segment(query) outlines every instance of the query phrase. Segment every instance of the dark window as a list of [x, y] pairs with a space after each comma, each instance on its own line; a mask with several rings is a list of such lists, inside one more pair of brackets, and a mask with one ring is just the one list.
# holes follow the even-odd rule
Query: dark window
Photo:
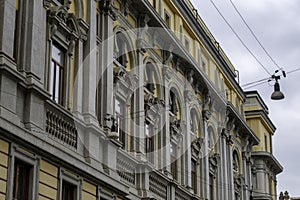
[[15, 160], [14, 174], [13, 197], [14, 200], [29, 200], [31, 199], [31, 195], [30, 191], [32, 188], [32, 166], [25, 163], [21, 161], [17, 160]]
[[210, 200], [214, 200], [214, 178], [212, 174], [210, 174], [209, 177], [209, 186]]
[[99, 40], [100, 37], [101, 30], [100, 21], [100, 12], [97, 8], [96, 19], [96, 34]]
[[120, 32], [116, 34], [116, 38], [117, 48], [116, 46], [118, 54], [116, 59], [120, 64], [126, 68], [129, 61], [127, 56], [128, 52], [127, 49], [127, 45], [125, 37], [122, 33], [120, 33]]
[[165, 21], [168, 27], [170, 28], [171, 26], [171, 18], [168, 12], [166, 10], [165, 12]]
[[174, 180], [178, 180], [177, 173], [177, 159], [176, 148], [175, 150], [176, 146], [174, 144], [170, 144], [170, 148], [171, 160], [172, 164], [171, 162], [171, 173], [173, 177]]
[[178, 102], [175, 94], [171, 91], [170, 94], [170, 109], [171, 109], [170, 111], [176, 116], [177, 116], [178, 108]]
[[145, 86], [149, 92], [153, 93], [154, 94], [156, 87], [154, 75], [154, 68], [153, 64], [149, 63], [147, 63], [146, 66], [146, 76], [145, 78], [146, 82], [146, 86]]
[[64, 180], [63, 179], [62, 186], [62, 200], [73, 200], [77, 199], [77, 186], [68, 182]]
[[65, 57], [63, 49], [59, 46], [55, 44], [53, 46], [52, 44], [51, 64], [49, 72], [49, 91], [54, 101], [62, 105], [63, 105], [63, 92], [64, 86], [63, 88], [64, 82], [64, 61]]
[[197, 194], [197, 164], [195, 160], [192, 160], [191, 163], [191, 177], [192, 187], [194, 191], [194, 194]]
[[64, 0], [57, 0], [60, 4], [64, 5]]
[[265, 151], [268, 151], [268, 145], [267, 136], [265, 134], [264, 138], [265, 142]]

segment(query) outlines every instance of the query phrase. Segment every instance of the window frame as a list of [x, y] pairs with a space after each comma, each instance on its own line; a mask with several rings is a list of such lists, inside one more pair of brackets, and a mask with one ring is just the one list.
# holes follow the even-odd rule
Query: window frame
[[[50, 90], [49, 83], [50, 85], [50, 71], [52, 59], [52, 51], [53, 45], [57, 46], [61, 48], [65, 54], [64, 63], [64, 82], [62, 87], [64, 88], [62, 94], [63, 98], [63, 102], [58, 104], [67, 109], [71, 109], [70, 98], [70, 92], [72, 85], [70, 82], [71, 78], [71, 71], [76, 69], [76, 61], [72, 62], [72, 58], [75, 52], [78, 53], [75, 50], [79, 41], [84, 41], [85, 39], [87, 28], [84, 23], [76, 23], [77, 17], [73, 13], [69, 13], [68, 10], [69, 2], [65, 1], [63, 5], [56, 1], [52, 2], [61, 8], [60, 11], [67, 15], [68, 26], [67, 23], [59, 14], [59, 10], [54, 10], [49, 10], [52, 12], [47, 12], [47, 42], [46, 57], [47, 63], [45, 77], [45, 89]], [[75, 75], [77, 73], [74, 71]]]
[[[61, 105], [64, 105], [65, 93], [66, 86], [65, 81], [66, 77], [66, 49], [64, 49], [61, 45], [56, 42], [52, 42], [51, 49], [51, 56], [49, 68], [48, 73], [48, 90], [51, 95], [51, 99], [57, 103]], [[62, 61], [58, 61], [53, 57], [54, 48], [56, 48], [61, 53], [63, 53], [61, 60]], [[57, 79], [57, 74], [58, 70], [60, 72], [59, 81], [59, 83], [56, 83]], [[58, 89], [58, 97], [56, 97], [56, 89]], [[51, 73], [53, 69], [53, 75], [52, 77]], [[53, 80], [50, 79], [54, 78], [53, 79]], [[51, 90], [52, 87], [52, 92]], [[55, 99], [58, 98], [57, 100]]]
[[171, 22], [172, 19], [171, 16], [167, 10], [165, 8], [164, 10], [164, 20], [167, 26], [167, 27], [171, 29], [172, 20]]
[[82, 193], [81, 189], [82, 183], [82, 179], [78, 176], [74, 176], [76, 175], [72, 174], [66, 170], [61, 168], [60, 167], [59, 176], [59, 194], [58, 192], [59, 198], [57, 198], [63, 200], [63, 183], [66, 182], [76, 187], [76, 196], [74, 200], [81, 200], [81, 193]]
[[38, 178], [39, 170], [39, 162], [40, 158], [37, 156], [20, 148], [16, 145], [15, 144], [11, 144], [10, 153], [10, 158], [9, 162], [12, 163], [9, 165], [8, 180], [7, 189], [8, 199], [13, 199], [14, 186], [15, 176], [15, 169], [17, 161], [25, 164], [31, 166], [30, 172], [31, 186], [29, 186], [29, 195], [28, 199], [38, 199], [38, 186], [39, 176]]
[[[121, 98], [117, 97], [115, 97], [114, 100], [114, 116], [116, 131], [118, 135], [118, 141], [122, 143], [122, 148], [125, 149], [126, 147], [126, 143], [127, 141], [125, 127], [126, 122], [125, 117], [125, 103]], [[117, 109], [117, 102], [120, 102], [118, 103], [119, 105], [120, 111], [117, 112], [116, 107]]]

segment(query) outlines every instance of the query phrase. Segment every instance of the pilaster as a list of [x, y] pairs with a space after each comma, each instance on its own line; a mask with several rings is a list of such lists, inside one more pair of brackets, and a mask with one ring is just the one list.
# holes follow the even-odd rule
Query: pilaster
[[101, 113], [99, 113], [100, 120], [100, 124], [105, 128], [106, 134], [109, 134], [112, 125], [113, 113], [113, 59], [114, 61], [113, 54], [114, 41], [113, 32], [113, 21], [116, 20], [116, 13], [113, 7], [113, 0], [106, 1], [100, 1], [101, 17], [101, 38], [102, 42], [100, 48], [101, 59], [100, 74], [100, 86], [101, 90], [99, 94], [100, 99], [97, 101], [100, 101]]
[[16, 13], [16, 1], [8, 0], [0, 0], [0, 53], [4, 53], [6, 55], [11, 58], [13, 58], [14, 40], [15, 19]]
[[[85, 43], [83, 50], [83, 55], [84, 57], [82, 69], [83, 75], [83, 85], [82, 92], [83, 96], [82, 103], [82, 113], [87, 124], [88, 123], [93, 123], [98, 124], [96, 114], [95, 108], [96, 102], [96, 92], [97, 84], [99, 80], [97, 80], [97, 67], [101, 67], [96, 65], [97, 63], [97, 53], [96, 30], [96, 5], [95, 1], [88, 1], [87, 6], [88, 12], [88, 16], [89, 30], [87, 34], [87, 40]], [[110, 97], [110, 101], [106, 102], [112, 103], [112, 89], [113, 85], [112, 76], [112, 69], [107, 71], [110, 73], [108, 81], [106, 84], [109, 86], [107, 93], [109, 93], [107, 98]], [[104, 32], [108, 31], [107, 32], [112, 35], [112, 20], [108, 19], [102, 24], [107, 23], [105, 28], [103, 27]], [[106, 49], [108, 53], [107, 57], [103, 56], [103, 63], [107, 59], [112, 59], [112, 45]], [[103, 65], [103, 67], [107, 67], [108, 69], [112, 68], [108, 65]], [[81, 85], [80, 75], [78, 76], [79, 80], [78, 84]], [[109, 38], [108, 37], [104, 43], [109, 42]], [[77, 100], [81, 100], [79, 96], [77, 96]], [[81, 44], [78, 46], [82, 46]]]
[[[169, 66], [165, 65], [164, 65], [162, 69], [163, 73], [163, 82], [165, 98], [165, 110], [164, 117], [166, 117], [162, 120], [165, 122], [165, 126], [163, 132], [164, 136], [165, 135], [163, 143], [164, 148], [163, 157], [163, 162], [164, 162], [163, 166], [165, 166], [165, 173], [167, 173], [167, 175], [171, 175], [171, 162], [170, 143], [170, 119], [169, 112], [170, 108], [169, 101], [169, 95], [170, 91], [169, 86], [169, 80], [171, 77], [171, 69]], [[174, 194], [175, 196], [175, 191]]]
[[23, 3], [28, 3], [28, 12], [26, 12], [27, 16], [24, 23], [25, 23], [27, 27], [24, 31], [25, 31], [25, 37], [26, 43], [24, 51], [25, 52], [24, 56], [25, 64], [24, 69], [26, 73], [27, 77], [27, 81], [31, 84], [35, 84], [41, 87], [44, 83], [44, 73], [45, 67], [41, 67], [45, 65], [46, 36], [46, 10], [43, 6], [43, 1], [28, 1]]

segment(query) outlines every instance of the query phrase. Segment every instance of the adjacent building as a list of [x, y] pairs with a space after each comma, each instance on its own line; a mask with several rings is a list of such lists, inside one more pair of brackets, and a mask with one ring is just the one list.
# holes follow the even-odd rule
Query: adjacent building
[[276, 129], [268, 116], [268, 109], [257, 92], [244, 92], [236, 80], [236, 70], [202, 20], [189, 0], [0, 0], [0, 189], [0, 199], [16, 199], [111, 200], [160, 199], [177, 200], [198, 199], [221, 200], [276, 199], [276, 176], [283, 168], [272, 154], [272, 137]]

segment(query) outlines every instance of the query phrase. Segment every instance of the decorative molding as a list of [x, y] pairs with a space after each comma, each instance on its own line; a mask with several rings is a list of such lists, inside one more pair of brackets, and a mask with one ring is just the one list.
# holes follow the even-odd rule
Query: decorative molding
[[114, 6], [113, 3], [114, 5], [114, 0], [103, 0], [101, 1], [100, 2], [100, 9], [101, 13], [105, 15], [109, 15], [114, 21], [117, 20], [118, 16], [118, 14], [117, 10]]

